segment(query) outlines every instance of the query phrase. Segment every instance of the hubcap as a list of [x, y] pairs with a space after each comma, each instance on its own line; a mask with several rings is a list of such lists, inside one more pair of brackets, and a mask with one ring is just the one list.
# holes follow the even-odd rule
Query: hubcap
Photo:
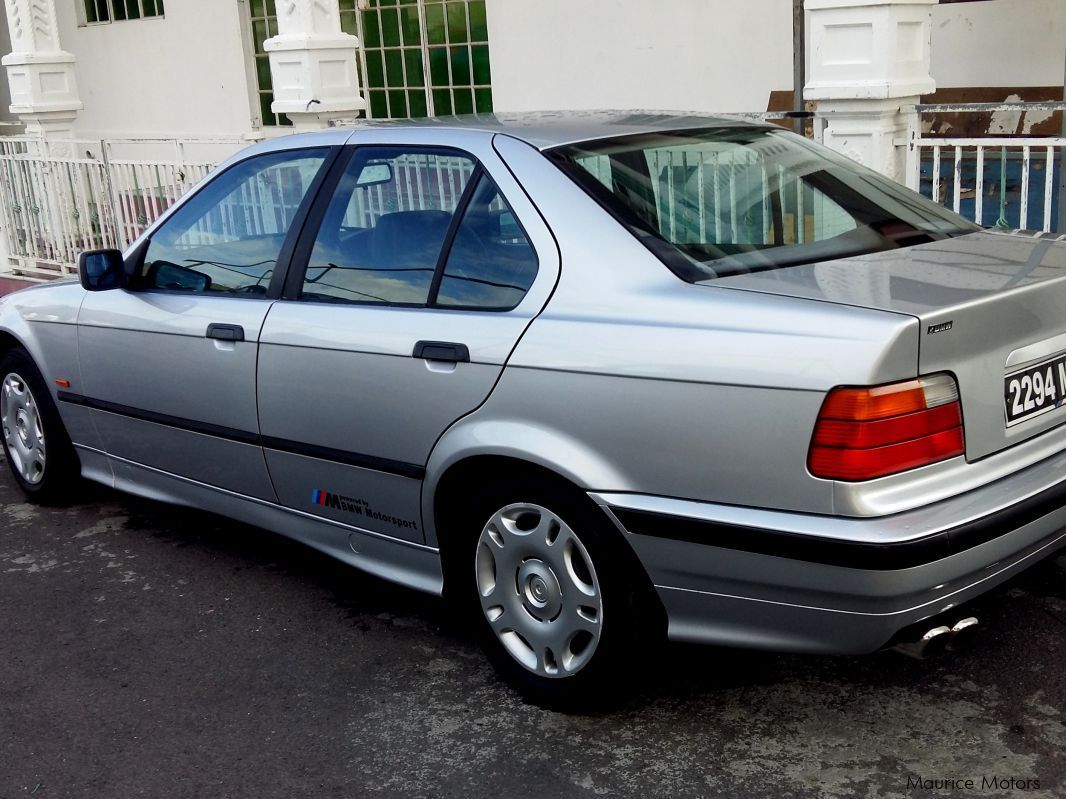
[[0, 387], [0, 417], [7, 454], [19, 475], [29, 484], [37, 484], [43, 479], [46, 461], [45, 438], [37, 405], [25, 380], [15, 373], [8, 373]]
[[477, 585], [483, 611], [493, 632], [515, 660], [537, 675], [554, 678], [570, 676], [585, 666], [592, 657], [601, 637], [603, 618], [602, 596], [597, 575], [587, 551], [575, 533], [562, 519], [547, 508], [530, 503], [516, 503], [498, 510], [487, 523], [479, 538], [475, 565]]

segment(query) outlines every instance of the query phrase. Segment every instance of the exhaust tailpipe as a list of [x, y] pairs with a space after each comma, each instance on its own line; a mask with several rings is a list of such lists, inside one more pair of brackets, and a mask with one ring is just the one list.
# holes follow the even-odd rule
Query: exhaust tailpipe
[[891, 649], [900, 653], [916, 659], [924, 659], [947, 650], [956, 637], [963, 632], [975, 628], [979, 623], [977, 617], [967, 617], [960, 620], [950, 627], [943, 625], [931, 628], [915, 641], [903, 641], [893, 645]]

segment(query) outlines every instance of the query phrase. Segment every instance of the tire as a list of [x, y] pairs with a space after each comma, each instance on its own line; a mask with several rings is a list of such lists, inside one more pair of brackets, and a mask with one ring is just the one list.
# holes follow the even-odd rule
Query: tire
[[661, 604], [631, 551], [597, 506], [572, 487], [552, 480], [528, 479], [519, 481], [498, 480], [487, 485], [469, 511], [460, 515], [463, 530], [457, 531], [460, 556], [446, 563], [468, 618], [474, 618], [478, 640], [497, 672], [527, 699], [541, 706], [568, 711], [599, 710], [633, 693], [626, 688], [649, 651], [660, 644], [657, 626]]
[[26, 350], [17, 346], [0, 357], [0, 421], [4, 454], [11, 473], [20, 488], [30, 502], [43, 505], [59, 504], [73, 495], [80, 473], [77, 457], [45, 382]]

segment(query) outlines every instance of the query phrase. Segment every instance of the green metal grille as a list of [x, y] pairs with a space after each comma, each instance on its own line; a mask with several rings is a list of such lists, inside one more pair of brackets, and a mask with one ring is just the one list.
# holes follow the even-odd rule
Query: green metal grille
[[[340, 0], [341, 29], [359, 38], [358, 63], [361, 87], [368, 104], [366, 115], [373, 118], [404, 118], [492, 112], [492, 99], [485, 0]], [[273, 96], [269, 61], [262, 42], [277, 33], [275, 0], [249, 0], [258, 97], [264, 125], [291, 125], [286, 116], [273, 114], [269, 109]]]
[[396, 118], [491, 112], [492, 104], [487, 25], [484, 0], [340, 0], [342, 29], [360, 38], [360, 63], [362, 83], [368, 102], [368, 116], [376, 118]]
[[275, 0], [251, 0], [248, 4], [254, 48], [253, 52], [258, 100], [263, 126], [291, 126], [291, 121], [284, 115], [274, 114], [271, 110], [273, 95], [272, 79], [268, 55], [264, 49], [264, 41], [278, 34]]
[[163, 0], [83, 0], [87, 23], [93, 24], [164, 16]]

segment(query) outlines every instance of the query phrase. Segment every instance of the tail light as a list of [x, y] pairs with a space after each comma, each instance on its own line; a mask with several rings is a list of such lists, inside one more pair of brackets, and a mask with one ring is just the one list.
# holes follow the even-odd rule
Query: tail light
[[826, 397], [818, 416], [808, 458], [808, 468], [815, 477], [846, 481], [861, 481], [909, 470], [960, 455], [965, 452], [961, 408], [957, 386], [952, 376], [943, 374], [882, 386], [858, 388], [845, 387], [832, 389]]

